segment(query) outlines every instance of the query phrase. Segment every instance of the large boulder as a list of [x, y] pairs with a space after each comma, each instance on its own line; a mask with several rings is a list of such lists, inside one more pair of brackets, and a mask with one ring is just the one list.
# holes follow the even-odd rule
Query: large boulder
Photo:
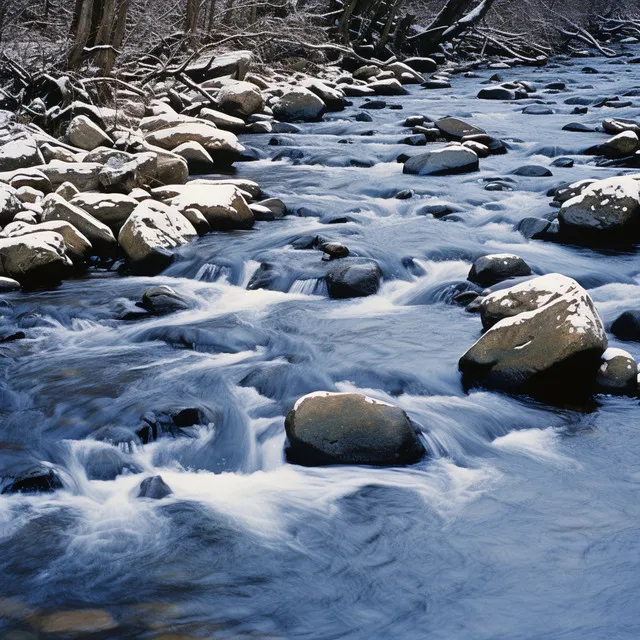
[[44, 164], [44, 159], [34, 139], [32, 138], [23, 138], [10, 141], [0, 146], [0, 172], [11, 171]]
[[402, 409], [360, 394], [347, 393], [316, 392], [300, 398], [285, 419], [285, 427], [288, 439], [287, 457], [291, 462], [308, 466], [331, 464], [401, 465], [414, 463], [425, 455], [425, 450], [416, 428]]
[[326, 106], [327, 111], [340, 111], [344, 109], [346, 100], [344, 92], [339, 89], [335, 89], [316, 79], [311, 79], [306, 82], [304, 86], [318, 96]]
[[16, 190], [9, 186], [0, 183], [0, 226], [4, 226], [12, 221], [15, 215], [23, 209], [23, 205], [16, 195]]
[[128, 195], [114, 193], [84, 192], [75, 196], [70, 200], [70, 204], [80, 208], [113, 230], [118, 231], [139, 203]]
[[234, 51], [215, 56], [209, 52], [204, 52], [189, 62], [184, 72], [189, 77], [197, 82], [201, 82], [209, 79], [227, 76], [240, 80], [244, 79], [250, 67], [253, 56], [252, 52], [247, 50], [242, 50], [238, 51]]
[[89, 151], [101, 146], [107, 146], [113, 144], [111, 138], [97, 125], [84, 115], [78, 115], [70, 121], [67, 131], [67, 136], [71, 144], [81, 149]]
[[53, 492], [64, 487], [59, 474], [55, 469], [44, 464], [37, 463], [18, 472], [2, 490], [2, 494]]
[[459, 365], [465, 382], [513, 391], [539, 392], [551, 395], [580, 393], [591, 391], [601, 357], [607, 346], [607, 340], [603, 325], [587, 292], [575, 281], [559, 274], [549, 274], [491, 294], [480, 303], [484, 325], [491, 328], [460, 358]]
[[339, 299], [359, 297], [364, 297], [375, 294], [379, 288], [382, 276], [381, 271], [377, 263], [371, 261], [369, 262], [359, 263], [343, 265], [339, 265], [328, 274], [325, 279], [327, 284], [329, 297]]
[[144, 498], [158, 500], [162, 499], [172, 494], [173, 492], [170, 487], [166, 484], [161, 476], [157, 475], [152, 477], [145, 478], [141, 483], [139, 487], [138, 498]]
[[54, 283], [60, 280], [72, 264], [66, 253], [66, 245], [63, 237], [59, 233], [44, 231], [13, 238], [0, 239], [0, 276], [10, 277], [25, 285], [29, 286]]
[[109, 227], [82, 209], [68, 202], [57, 194], [50, 194], [43, 200], [42, 222], [63, 220], [71, 224], [83, 234], [92, 244], [99, 251], [115, 250], [116, 244], [115, 236]]
[[477, 259], [472, 266], [468, 276], [468, 280], [482, 287], [489, 287], [513, 277], [527, 276], [531, 274], [531, 270], [529, 266], [521, 257], [511, 254], [491, 254]]
[[436, 174], [443, 175], [471, 172], [479, 169], [479, 160], [477, 154], [472, 150], [461, 145], [453, 145], [414, 156], [405, 161], [403, 171], [405, 174], [426, 175]]
[[632, 155], [640, 149], [640, 140], [634, 131], [624, 131], [609, 139], [600, 145], [589, 148], [585, 153], [592, 155], [600, 155], [612, 159], [623, 158]]
[[254, 215], [248, 206], [239, 188], [232, 184], [208, 185], [201, 185], [190, 183], [181, 188], [176, 196], [169, 199], [168, 203], [183, 213], [190, 209], [194, 209], [202, 213], [213, 230], [248, 229], [254, 225]]
[[151, 287], [145, 290], [142, 299], [141, 306], [154, 315], [165, 315], [171, 313], [188, 309], [191, 306], [187, 300], [172, 288], [166, 285], [160, 285]]
[[68, 182], [75, 186], [79, 191], [94, 191], [100, 188], [99, 174], [103, 167], [101, 163], [91, 162], [84, 163], [66, 162], [55, 160], [46, 165], [43, 165], [38, 168], [46, 177], [50, 182], [51, 189], [55, 190], [64, 183]]
[[599, 180], [588, 185], [576, 196], [562, 203], [558, 217], [561, 232], [574, 236], [599, 237], [606, 239], [607, 235], [624, 233], [637, 230], [640, 217], [640, 183], [628, 176]]
[[630, 310], [622, 313], [611, 325], [611, 333], [621, 340], [630, 341], [640, 341], [640, 310]]
[[17, 237], [32, 233], [46, 231], [58, 233], [63, 237], [68, 254], [77, 258], [85, 258], [91, 255], [92, 245], [88, 239], [70, 223], [62, 220], [53, 220], [36, 224], [30, 224], [22, 222], [13, 222], [4, 229], [4, 233], [9, 237]]
[[219, 92], [217, 98], [218, 104], [221, 110], [235, 116], [246, 117], [262, 110], [264, 106], [264, 99], [259, 89], [254, 84], [243, 81], [236, 82], [224, 85]]
[[172, 254], [175, 249], [188, 243], [197, 237], [197, 233], [193, 226], [177, 209], [157, 202], [146, 200], [139, 204], [120, 230], [118, 241], [125, 252], [133, 268], [140, 272], [153, 273], [159, 271], [170, 263], [172, 259]]
[[388, 79], [376, 79], [368, 84], [369, 88], [374, 90], [376, 95], [391, 96], [399, 96], [408, 94], [408, 90], [395, 78], [390, 78]]
[[326, 109], [326, 105], [318, 96], [308, 89], [301, 87], [297, 87], [284, 92], [273, 106], [273, 114], [277, 119], [285, 122], [298, 121], [311, 121], [319, 119]]
[[148, 143], [166, 150], [172, 150], [186, 142], [195, 141], [202, 145], [210, 154], [215, 162], [222, 164], [228, 164], [233, 162], [241, 156], [245, 149], [238, 141], [237, 137], [232, 132], [222, 130], [204, 122], [186, 122], [175, 126], [151, 132], [145, 137]]

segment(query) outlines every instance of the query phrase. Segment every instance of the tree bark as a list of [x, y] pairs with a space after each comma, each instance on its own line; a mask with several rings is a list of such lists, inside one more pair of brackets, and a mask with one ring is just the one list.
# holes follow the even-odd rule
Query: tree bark
[[185, 33], [193, 33], [197, 30], [199, 14], [200, 10], [200, 4], [199, 0], [187, 0], [185, 20], [184, 29]]

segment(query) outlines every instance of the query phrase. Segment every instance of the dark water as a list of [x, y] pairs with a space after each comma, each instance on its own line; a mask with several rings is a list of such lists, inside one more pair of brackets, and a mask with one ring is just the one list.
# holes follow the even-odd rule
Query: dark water
[[[480, 334], [479, 318], [450, 303], [453, 285], [464, 280], [474, 258], [487, 253], [515, 252], [541, 273], [559, 271], [588, 287], [606, 324], [624, 309], [640, 307], [640, 266], [635, 252], [611, 254], [523, 239], [512, 226], [524, 216], [550, 213], [546, 190], [562, 181], [616, 175], [617, 169], [598, 168], [580, 151], [605, 139], [603, 135], [560, 131], [571, 120], [596, 124], [604, 117], [638, 117], [640, 99], [627, 109], [592, 108], [587, 116], [574, 116], [566, 98], [618, 96], [640, 85], [638, 68], [592, 58], [553, 68], [505, 71], [505, 79], [530, 79], [540, 88], [553, 80], [567, 81], [568, 91], [537, 96], [554, 103], [555, 116], [522, 115], [525, 104], [477, 101], [480, 79], [455, 78], [450, 91], [411, 90], [411, 96], [387, 99], [405, 109], [373, 111], [374, 123], [353, 122], [357, 106], [305, 127], [293, 138], [305, 156], [301, 164], [269, 160], [284, 147], [267, 146], [269, 135], [244, 140], [264, 150], [267, 159], [238, 166], [238, 176], [254, 179], [294, 210], [304, 206], [316, 215], [258, 224], [251, 232], [209, 235], [183, 250], [175, 264], [155, 279], [98, 274], [65, 283], [55, 291], [7, 295], [0, 308], [3, 326], [26, 331], [27, 339], [0, 346], [0, 469], [6, 474], [39, 460], [62, 468], [66, 489], [46, 496], [0, 496], [0, 596], [16, 600], [0, 600], [0, 638], [49, 638], [15, 602], [41, 613], [86, 608], [107, 610], [120, 626], [95, 638], [524, 639], [579, 639], [640, 638], [640, 448], [638, 399], [601, 397], [598, 410], [586, 413], [551, 408], [527, 399], [486, 392], [463, 392], [456, 360]], [[318, 389], [360, 391], [402, 406], [422, 428], [432, 456], [410, 468], [300, 468], [283, 462], [283, 417], [297, 397]], [[510, 153], [482, 160], [480, 173], [447, 177], [404, 176], [394, 158], [404, 150], [402, 120], [413, 114], [462, 116], [509, 142]], [[379, 294], [360, 300], [330, 301], [316, 279], [325, 273], [320, 251], [295, 251], [290, 244], [303, 235], [318, 235], [347, 244], [353, 254], [378, 260], [385, 277]], [[130, 450], [90, 439], [104, 425], [137, 428], [151, 411], [158, 418], [187, 407], [200, 409], [203, 423]], [[192, 299], [193, 310], [136, 322], [121, 319], [151, 282], [168, 284]], [[507, 175], [522, 164], [545, 164], [560, 155], [573, 156], [574, 169], [553, 169], [553, 178], [515, 178], [512, 192], [486, 192], [484, 178]], [[160, 473], [174, 491], [161, 502], [135, 499], [142, 478]], [[262, 262], [271, 264], [279, 290], [245, 290], [249, 279]], [[89, 480], [86, 472], [106, 457], [130, 471], [114, 480]], [[460, 212], [446, 221], [416, 214], [423, 205], [437, 203], [453, 204]], [[392, 195], [410, 187], [417, 195], [401, 201]], [[611, 341], [639, 358], [640, 347]], [[603, 71], [598, 76], [580, 73], [587, 64]], [[349, 223], [324, 224], [345, 215]]]

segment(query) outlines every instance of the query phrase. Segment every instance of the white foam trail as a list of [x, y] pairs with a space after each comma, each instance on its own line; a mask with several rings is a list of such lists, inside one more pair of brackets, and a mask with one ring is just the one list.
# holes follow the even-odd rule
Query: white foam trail
[[513, 431], [494, 440], [492, 445], [500, 450], [516, 454], [523, 455], [532, 459], [555, 463], [562, 466], [569, 465], [573, 466], [578, 464], [575, 460], [561, 453], [557, 450], [559, 438], [558, 432], [553, 428], [542, 429], [526, 429]]

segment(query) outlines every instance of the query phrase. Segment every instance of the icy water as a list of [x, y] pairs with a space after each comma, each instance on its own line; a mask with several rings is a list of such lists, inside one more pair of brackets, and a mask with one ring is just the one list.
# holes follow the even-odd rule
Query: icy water
[[[597, 124], [604, 117], [638, 117], [640, 97], [625, 109], [591, 108], [587, 116], [575, 116], [565, 100], [579, 95], [596, 100], [640, 88], [640, 67], [583, 58], [558, 67], [501, 71], [506, 79], [531, 79], [556, 115], [522, 115], [526, 104], [477, 100], [481, 79], [454, 77], [452, 90], [432, 91], [412, 87], [410, 96], [385, 100], [404, 109], [372, 111], [373, 123], [353, 121], [361, 102], [291, 136], [303, 159], [270, 161], [286, 147], [268, 145], [270, 135], [243, 139], [262, 150], [266, 159], [238, 166], [236, 175], [257, 180], [265, 191], [308, 215], [259, 224], [250, 232], [210, 234], [182, 251], [176, 263], [155, 279], [101, 274], [66, 282], [55, 291], [7, 295], [0, 303], [3, 327], [25, 331], [27, 339], [0, 345], [0, 475], [41, 460], [62, 468], [66, 489], [44, 495], [0, 496], [0, 638], [64, 638], [38, 622], [38, 616], [65, 610], [103, 609], [119, 627], [79, 636], [88, 638], [443, 639], [603, 639], [640, 637], [640, 451], [638, 399], [599, 397], [597, 410], [582, 413], [492, 392], [464, 392], [457, 369], [458, 357], [480, 336], [480, 318], [451, 303], [453, 287], [465, 279], [473, 259], [488, 253], [517, 252], [539, 273], [562, 272], [588, 287], [607, 326], [623, 310], [640, 307], [640, 265], [636, 252], [614, 253], [526, 240], [512, 227], [525, 216], [551, 213], [545, 191], [563, 181], [617, 175], [621, 170], [596, 167], [581, 151], [605, 139], [604, 135], [561, 131], [569, 121]], [[422, 428], [430, 456], [408, 468], [297, 467], [283, 460], [284, 416], [299, 396], [318, 389], [360, 391], [403, 407]], [[412, 148], [397, 143], [408, 134], [402, 120], [415, 114], [462, 117], [509, 142], [509, 154], [482, 159], [480, 173], [445, 177], [404, 176], [394, 158]], [[293, 249], [296, 238], [318, 235], [347, 244], [353, 254], [378, 260], [385, 278], [378, 295], [359, 300], [330, 300], [317, 279], [325, 273], [320, 251]], [[139, 428], [145, 414], [160, 417], [184, 408], [199, 408], [203, 425], [170, 432], [143, 446], [113, 446], [91, 438], [101, 426]], [[121, 319], [151, 283], [170, 285], [193, 300], [192, 310], [137, 322]], [[552, 168], [553, 178], [513, 177], [513, 192], [485, 192], [485, 178], [507, 175], [524, 164], [548, 164], [561, 154], [576, 159], [574, 169]], [[174, 493], [161, 501], [135, 499], [141, 480], [160, 473]], [[245, 289], [261, 263], [271, 264], [274, 291]], [[444, 220], [417, 214], [426, 204], [450, 204], [460, 211]], [[88, 479], [106, 458], [127, 472], [112, 480]], [[566, 81], [567, 91], [544, 93], [545, 83]], [[609, 340], [640, 358], [640, 345]], [[417, 194], [409, 200], [394, 199], [396, 192], [411, 188]], [[602, 70], [597, 76], [580, 72], [586, 64]]]

